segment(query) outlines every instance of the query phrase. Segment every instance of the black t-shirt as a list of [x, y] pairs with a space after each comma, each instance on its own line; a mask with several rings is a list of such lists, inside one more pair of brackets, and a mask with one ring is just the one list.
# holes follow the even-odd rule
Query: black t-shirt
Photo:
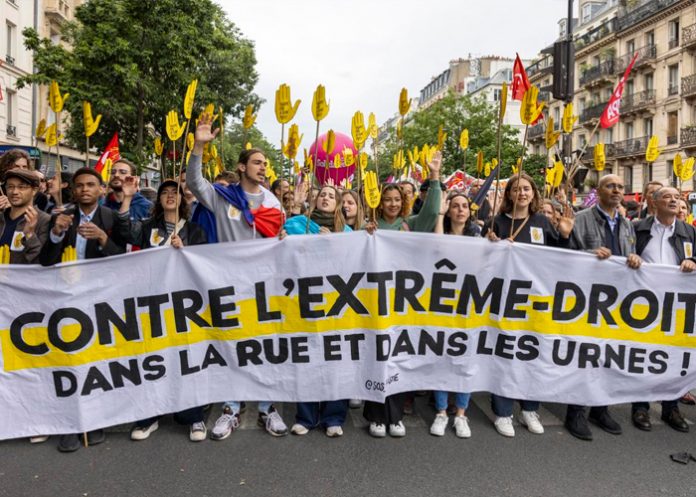
[[[515, 242], [558, 247], [565, 247], [568, 243], [568, 239], [562, 239], [559, 234], [553, 227], [546, 216], [539, 213], [532, 214], [514, 239]], [[510, 237], [511, 233], [511, 227], [517, 232], [524, 219], [515, 219], [514, 227], [512, 225], [512, 218], [507, 214], [500, 214], [495, 217], [493, 229], [496, 235], [501, 239], [506, 239]]]
[[2, 234], [0, 237], [0, 246], [6, 245], [10, 246], [15, 232], [18, 224], [24, 219], [24, 214], [20, 215], [14, 220], [10, 219], [10, 210], [9, 208], [4, 211], [5, 226]]

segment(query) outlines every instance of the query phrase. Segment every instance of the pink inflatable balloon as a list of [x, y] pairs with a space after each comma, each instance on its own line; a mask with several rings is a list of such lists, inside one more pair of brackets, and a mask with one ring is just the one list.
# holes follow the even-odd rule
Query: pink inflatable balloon
[[[317, 155], [315, 167], [315, 176], [320, 185], [324, 185], [330, 177], [334, 181], [335, 185], [340, 186], [344, 181], [352, 183], [354, 178], [355, 164], [351, 166], [346, 167], [343, 158], [345, 148], [351, 149], [357, 163], [358, 158], [357, 150], [354, 146], [352, 140], [349, 136], [339, 132], [335, 132], [335, 145], [332, 153], [327, 156], [321, 145], [327, 138], [327, 134], [320, 135], [317, 141], [310, 146], [309, 153], [313, 158], [315, 150], [317, 148]], [[341, 168], [334, 167], [334, 158], [337, 154], [341, 156]]]

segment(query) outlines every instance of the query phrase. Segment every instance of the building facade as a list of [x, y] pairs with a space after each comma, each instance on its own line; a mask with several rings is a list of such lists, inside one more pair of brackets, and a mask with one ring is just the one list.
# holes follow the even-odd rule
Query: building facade
[[[579, 118], [572, 135], [572, 148], [577, 151], [587, 144], [583, 162], [589, 171], [585, 180], [586, 188], [595, 185], [600, 174], [614, 173], [623, 178], [627, 193], [640, 192], [649, 180], [680, 186], [672, 170], [674, 158], [678, 153], [684, 158], [696, 155], [696, 8], [694, 0], [616, 0], [596, 1], [580, 0], [578, 7], [578, 25], [574, 34], [575, 52], [575, 80], [574, 109]], [[599, 119], [616, 85], [635, 54], [637, 58], [626, 84], [621, 105], [619, 122], [609, 130], [598, 127]], [[553, 60], [550, 50], [545, 50], [537, 61], [527, 68], [531, 83], [540, 84], [543, 100], [551, 99], [550, 90]], [[529, 151], [544, 153], [544, 125], [530, 129]], [[604, 172], [598, 173], [593, 166], [593, 146], [600, 142], [605, 144], [607, 163]], [[645, 156], [648, 140], [657, 135], [662, 153], [653, 164], [646, 163]], [[549, 112], [557, 124], [562, 115], [563, 103], [550, 100]], [[684, 190], [693, 190], [694, 182], [690, 180], [681, 185]]]

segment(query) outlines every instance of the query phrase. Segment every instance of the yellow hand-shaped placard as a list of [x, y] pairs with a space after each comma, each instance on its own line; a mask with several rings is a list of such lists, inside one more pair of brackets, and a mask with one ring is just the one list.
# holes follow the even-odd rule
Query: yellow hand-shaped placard
[[573, 106], [572, 102], [566, 104], [564, 108], [562, 121], [562, 125], [563, 131], [567, 134], [572, 133], [575, 122], [578, 120], [578, 116], [573, 116]]
[[257, 116], [253, 112], [254, 108], [252, 104], [246, 106], [244, 115], [243, 120], [243, 125], [244, 129], [250, 129], [254, 124], [256, 120]]
[[343, 151], [343, 156], [344, 162], [346, 167], [349, 167], [355, 164], [355, 157], [351, 148], [344, 148]]
[[91, 105], [88, 101], [83, 101], [83, 122], [86, 136], [91, 137], [95, 133], [99, 126], [102, 116], [100, 113], [94, 120], [92, 113]]
[[358, 151], [362, 149], [366, 140], [368, 135], [367, 131], [365, 127], [364, 117], [361, 111], [357, 111], [354, 115], [352, 120], [351, 127], [351, 134], [353, 139], [354, 145]]
[[370, 113], [368, 119], [368, 131], [370, 136], [373, 140], [377, 138], [378, 136], [379, 130], [376, 122], [376, 118], [374, 113]]
[[447, 137], [447, 133], [445, 133], [442, 125], [440, 125], [438, 129], [438, 134], [437, 149], [441, 151], [443, 150], [444, 144]]
[[160, 137], [156, 137], [154, 141], [154, 150], [157, 156], [161, 156], [163, 152], [163, 145], [162, 141]]
[[529, 125], [534, 123], [538, 119], [542, 112], [545, 105], [545, 101], [538, 105], [537, 99], [538, 99], [539, 90], [535, 85], [531, 85], [525, 92], [520, 108], [520, 117], [523, 124]]
[[56, 81], [51, 81], [49, 88], [49, 107], [56, 113], [62, 112], [65, 101], [69, 98], [69, 94], [67, 93], [61, 96], [59, 85]]
[[188, 86], [186, 92], [184, 102], [184, 114], [187, 120], [191, 119], [192, 113], [198, 81], [194, 78]]
[[327, 156], [333, 152], [335, 145], [335, 133], [333, 130], [329, 130], [326, 137], [326, 140], [323, 141], [321, 145], [323, 150], [326, 152]]
[[648, 145], [646, 149], [645, 158], [647, 162], [651, 163], [655, 161], [659, 156], [661, 152], [659, 148], [658, 137], [654, 134], [650, 139]]
[[594, 166], [597, 171], [602, 171], [605, 169], [606, 161], [605, 151], [605, 147], [603, 143], [599, 143], [595, 145], [593, 152]]
[[322, 120], [327, 116], [330, 109], [329, 103], [327, 103], [325, 93], [325, 87], [322, 85], [318, 85], [313, 95], [312, 104], [312, 112], [314, 120], [318, 122]]
[[477, 171], [478, 175], [481, 175], [483, 171], [484, 165], [484, 159], [483, 152], [479, 150], [477, 154]]
[[365, 199], [368, 206], [373, 209], [379, 206], [381, 196], [377, 177], [374, 171], [368, 171], [365, 175], [363, 183], [364, 183]]
[[545, 140], [545, 144], [547, 149], [551, 149], [557, 142], [560, 136], [561, 132], [554, 132], [554, 121], [553, 117], [549, 117], [546, 124]]
[[467, 150], [469, 146], [469, 133], [468, 129], [463, 129], [460, 135], [460, 139], [459, 143], [462, 150]]
[[46, 119], [42, 118], [39, 122], [35, 131], [35, 134], [37, 138], [39, 138], [43, 137], [46, 132], [47, 128], [46, 127]]
[[400, 92], [399, 101], [399, 112], [402, 117], [406, 115], [410, 111], [411, 101], [408, 97], [408, 91], [406, 88], [402, 88]]
[[368, 166], [369, 158], [368, 159], [368, 154], [365, 152], [361, 152], [359, 155], [359, 165], [361, 169], [361, 172], [364, 174]]
[[275, 112], [278, 123], [286, 124], [293, 119], [301, 102], [299, 99], [293, 104], [291, 98], [291, 88], [286, 84], [281, 84], [276, 91], [275, 98]]
[[175, 110], [171, 110], [167, 115], [165, 120], [166, 126], [167, 135], [171, 141], [177, 141], [181, 137], [185, 130], [186, 121], [180, 127], [179, 122], [178, 114]]

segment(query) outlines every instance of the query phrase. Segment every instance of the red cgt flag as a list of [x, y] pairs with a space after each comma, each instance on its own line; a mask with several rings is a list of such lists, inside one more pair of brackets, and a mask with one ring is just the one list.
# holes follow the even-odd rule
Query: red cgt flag
[[619, 121], [621, 100], [626, 81], [639, 54], [635, 53], [624, 74], [619, 82], [601, 116], [600, 123], [602, 128], [607, 128], [611, 127]]
[[116, 162], [121, 158], [120, 153], [119, 147], [118, 132], [115, 132], [103, 152], [99, 159], [95, 165], [95, 171], [101, 173], [105, 165], [107, 159], [111, 159], [112, 162]]
[[513, 75], [511, 96], [513, 100], [522, 100], [525, 92], [530, 87], [530, 83], [521, 60], [518, 53], [516, 56], [513, 67]]

